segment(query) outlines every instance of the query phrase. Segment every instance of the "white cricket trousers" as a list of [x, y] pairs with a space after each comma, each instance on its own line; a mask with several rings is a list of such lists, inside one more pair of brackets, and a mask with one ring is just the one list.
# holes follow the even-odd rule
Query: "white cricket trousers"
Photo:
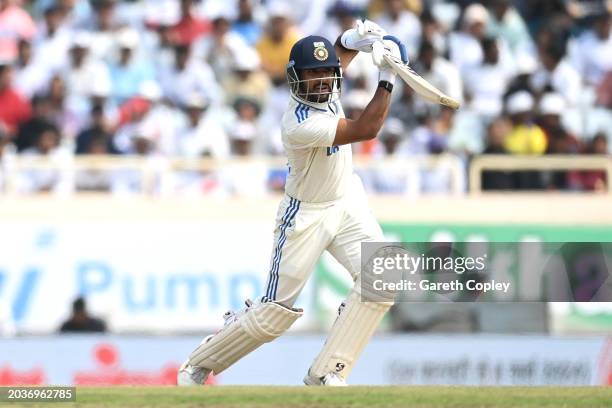
[[383, 241], [382, 230], [367, 205], [367, 200], [360, 178], [354, 173], [347, 193], [341, 198], [333, 201], [318, 203], [302, 202], [286, 194], [279, 206], [276, 217], [276, 225], [274, 233], [274, 244], [271, 256], [270, 270], [265, 293], [261, 301], [275, 301], [288, 307], [292, 307], [322, 254], [326, 250], [342, 265], [348, 270], [354, 281], [359, 277], [361, 265], [361, 243], [371, 241]]

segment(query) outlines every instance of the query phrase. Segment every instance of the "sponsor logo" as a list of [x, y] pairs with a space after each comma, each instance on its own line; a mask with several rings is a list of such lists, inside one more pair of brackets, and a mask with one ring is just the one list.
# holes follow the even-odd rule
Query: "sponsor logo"
[[[78, 385], [94, 385], [98, 386], [113, 385], [175, 385], [179, 366], [178, 364], [171, 362], [156, 370], [127, 370], [121, 367], [120, 356], [119, 352], [116, 346], [108, 343], [100, 343], [95, 346], [92, 351], [97, 368], [93, 370], [75, 371], [73, 378], [73, 384]], [[210, 384], [215, 382], [214, 376], [210, 375], [206, 383]]]
[[31, 370], [19, 371], [7, 364], [7, 365], [0, 367], [0, 386], [21, 385], [41, 385], [46, 383], [44, 369], [38, 367], [32, 368]]

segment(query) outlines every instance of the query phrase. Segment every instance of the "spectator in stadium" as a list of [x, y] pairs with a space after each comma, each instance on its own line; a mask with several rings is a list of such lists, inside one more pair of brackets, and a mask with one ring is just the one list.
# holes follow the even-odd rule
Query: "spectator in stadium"
[[575, 106], [578, 102], [580, 95], [582, 82], [579, 74], [565, 58], [566, 52], [566, 44], [562, 41], [553, 41], [547, 46], [543, 47], [539, 47], [539, 53], [541, 64], [539, 68], [531, 77], [531, 85], [538, 95], [551, 91], [561, 94], [566, 100], [568, 106]]
[[230, 30], [231, 26], [230, 18], [225, 15], [221, 14], [212, 19], [212, 29], [211, 33], [195, 42], [193, 46], [193, 54], [195, 58], [205, 60], [213, 71], [217, 81], [221, 81], [230, 69], [231, 70], [234, 58], [245, 49], [249, 47], [240, 35]]
[[[420, 116], [419, 120], [420, 124], [412, 133], [406, 144], [406, 148], [401, 149], [404, 154], [425, 155], [435, 155], [447, 152], [450, 132], [452, 127], [455, 114], [454, 110], [444, 107], [439, 108], [435, 107], [431, 107], [428, 111]], [[419, 172], [419, 186], [412, 191], [430, 193], [447, 193], [451, 185], [451, 173], [446, 169], [441, 167], [423, 170]]]
[[[0, 122], [0, 166], [4, 165], [6, 160], [3, 161], [3, 158], [5, 158], [10, 150], [14, 147], [11, 143], [5, 128]], [[2, 172], [0, 172], [0, 177], [2, 177]], [[0, 187], [3, 185], [0, 182]], [[1, 187], [0, 191], [3, 191]]]
[[500, 114], [503, 109], [503, 96], [513, 76], [513, 72], [508, 70], [500, 61], [499, 49], [497, 40], [492, 38], [486, 38], [481, 41], [484, 57], [482, 62], [473, 66], [466, 67], [464, 72], [466, 96], [469, 101], [468, 107], [483, 117], [487, 122]]
[[[95, 104], [91, 109], [90, 125], [78, 134], [76, 141], [75, 154], [112, 154], [117, 153], [112, 143], [112, 139], [113, 135], [110, 131], [110, 127], [106, 118], [103, 105], [99, 104]], [[101, 144], [103, 140], [105, 144], [104, 149]]]
[[142, 124], [144, 119], [151, 110], [152, 104], [150, 100], [139, 94], [131, 98], [119, 107], [118, 119], [113, 138], [113, 146], [120, 154], [147, 154], [153, 152], [153, 141], [154, 139], [152, 134], [146, 134], [142, 132]]
[[32, 9], [34, 15], [37, 16], [43, 15], [49, 8], [54, 7], [58, 9], [60, 13], [60, 17], [61, 25], [67, 29], [71, 30], [78, 27], [77, 26], [90, 19], [92, 12], [92, 5], [90, 0], [37, 0], [33, 2]]
[[260, 68], [260, 60], [259, 56], [255, 50], [247, 46], [238, 52], [233, 57], [231, 72], [224, 74], [222, 81], [222, 85], [225, 95], [225, 100], [228, 105], [233, 105], [238, 98], [247, 98], [256, 100], [261, 107], [267, 102], [271, 84], [268, 77]]
[[[463, 83], [459, 71], [447, 60], [439, 56], [433, 44], [424, 40], [421, 44], [417, 59], [414, 64], [416, 70], [429, 82], [435, 86], [447, 95], [462, 103], [463, 99]], [[485, 49], [485, 60], [483, 64], [491, 63]]]
[[[606, 186], [609, 181], [606, 178], [606, 172], [602, 170], [589, 170], [591, 171], [571, 172], [570, 175], [570, 180], [569, 182], [572, 188], [583, 191], [595, 191], [602, 192], [606, 190]], [[604, 133], [600, 132], [593, 137], [587, 147], [585, 154], [592, 154], [609, 156], [610, 153], [608, 145], [608, 140]]]
[[6, 127], [7, 133], [10, 138], [15, 138], [19, 126], [30, 118], [31, 114], [31, 107], [29, 101], [20, 94], [13, 84], [13, 75], [14, 71], [11, 61], [4, 60], [0, 60], [0, 123]]
[[14, 85], [17, 90], [25, 97], [29, 99], [36, 93], [42, 92], [47, 85], [50, 78], [51, 72], [44, 62], [38, 63], [34, 63], [33, 58], [32, 45], [30, 41], [25, 39], [20, 39], [18, 43], [18, 58], [15, 65]]
[[[547, 148], [547, 140], [544, 131], [537, 125], [533, 123], [533, 112], [535, 105], [533, 96], [525, 91], [519, 91], [508, 98], [506, 110], [509, 115], [512, 122], [512, 129], [508, 136], [504, 139], [504, 147], [507, 152], [514, 155], [541, 155], [545, 153]], [[514, 172], [515, 184], [515, 188], [520, 189], [538, 189], [542, 188], [542, 178], [540, 173], [531, 171]]]
[[522, 4], [523, 15], [525, 16], [530, 32], [533, 36], [542, 30], [544, 26], [548, 26], [553, 25], [565, 28], [571, 26], [572, 20], [569, 16], [566, 7], [569, 3], [569, 1], [561, 0], [539, 0], [537, 1], [523, 1]]
[[51, 76], [53, 72], [65, 65], [69, 48], [71, 44], [71, 36], [72, 32], [63, 22], [63, 15], [62, 8], [58, 5], [54, 3], [47, 6], [44, 12], [44, 19], [37, 34], [33, 40], [33, 55], [34, 63], [40, 65], [40, 69], [44, 69], [48, 71], [48, 75]]
[[182, 112], [172, 103], [162, 97], [161, 87], [154, 81], [147, 81], [141, 85], [137, 98], [147, 104], [144, 115], [138, 126], [138, 133], [151, 140], [155, 141], [156, 149], [157, 153], [164, 155], [170, 156], [175, 154], [174, 147], [175, 143], [176, 133], [182, 124], [183, 116]]
[[[367, 6], [367, 15], [374, 17], [378, 16], [383, 13], [384, 13], [386, 5], [386, 0], [348, 0], [357, 6]], [[402, 0], [405, 8], [411, 12], [416, 15], [421, 15], [424, 11], [425, 6], [432, 4], [430, 0]]]
[[255, 46], [262, 34], [262, 29], [260, 24], [255, 20], [254, 13], [254, 0], [238, 0], [238, 15], [232, 24], [232, 30], [242, 36], [243, 39], [247, 42], [249, 46]]
[[531, 76], [538, 68], [538, 62], [535, 56], [525, 53], [518, 55], [516, 62], [516, 74], [507, 87], [503, 98], [505, 102], [509, 96], [519, 91], [526, 91], [534, 95], [535, 93], [531, 85]]
[[510, 0], [494, 0], [490, 9], [490, 17], [487, 29], [489, 35], [495, 37], [503, 38], [508, 45], [511, 51], [515, 54], [525, 51], [532, 46], [532, 40], [523, 17], [519, 13]]
[[482, 4], [474, 3], [465, 9], [462, 20], [460, 31], [454, 31], [449, 34], [449, 52], [450, 60], [461, 73], [462, 75], [466, 69], [481, 63], [483, 56], [481, 41], [485, 38], [489, 15], [486, 9]]
[[[506, 117], [500, 116], [491, 122], [487, 128], [487, 140], [486, 147], [483, 152], [485, 154], [507, 154], [505, 147], [505, 140], [512, 130], [512, 125]], [[482, 190], [512, 190], [514, 187], [514, 178], [511, 172], [485, 170], [482, 173]]]
[[92, 38], [88, 32], [82, 31], [74, 33], [71, 47], [69, 53], [69, 64], [63, 68], [60, 73], [65, 81], [67, 97], [74, 100], [74, 103], [85, 105], [87, 100], [93, 92], [94, 88], [102, 87], [111, 88], [111, 79], [106, 65], [95, 58], [90, 52]]
[[[71, 156], [70, 152], [60, 146], [61, 136], [58, 128], [50, 124], [35, 135], [34, 145], [26, 149], [22, 152], [22, 157], [27, 169], [30, 162], [34, 162], [41, 157], [45, 157], [56, 166], [60, 166], [65, 163]], [[19, 190], [31, 193], [66, 192], [71, 191], [72, 185], [69, 176], [66, 171], [59, 170], [55, 167], [50, 169], [31, 169], [24, 172], [19, 182]]]
[[115, 104], [121, 104], [137, 93], [144, 82], [153, 80], [154, 76], [154, 72], [150, 64], [137, 58], [137, 54], [140, 42], [138, 32], [130, 28], [124, 28], [117, 33], [116, 40], [117, 55], [109, 66], [110, 76], [112, 84], [112, 99]]
[[184, 97], [181, 104], [185, 115], [184, 125], [178, 130], [175, 137], [172, 155], [189, 158], [205, 157], [220, 158], [226, 158], [229, 154], [229, 145], [227, 134], [214, 115], [209, 114], [210, 101], [206, 99], [206, 95], [196, 92], [192, 92]]
[[344, 30], [351, 28], [354, 24], [356, 19], [360, 17], [359, 9], [352, 5], [351, 3], [344, 0], [338, 0], [332, 5], [328, 11], [328, 24], [321, 28], [321, 35], [326, 38], [337, 38]]
[[399, 154], [401, 144], [407, 140], [407, 130], [401, 120], [390, 116], [385, 122], [380, 135], [380, 143], [378, 146], [377, 156], [382, 157], [391, 157]]
[[578, 140], [566, 129], [561, 120], [562, 116], [566, 111], [567, 105], [565, 100], [561, 95], [554, 93], [547, 93], [542, 96], [539, 103], [539, 117], [537, 122], [546, 135], [548, 146], [546, 154], [578, 154], [583, 150]]
[[257, 114], [252, 104], [245, 101], [239, 101], [238, 116], [237, 121], [232, 125], [228, 131], [228, 133], [230, 144], [230, 151], [232, 155], [240, 157], [252, 155], [254, 143], [258, 137], [258, 130], [256, 122], [256, 116]]
[[39, 134], [46, 129], [54, 125], [52, 115], [51, 104], [49, 99], [46, 95], [38, 94], [31, 99], [32, 112], [32, 116], [20, 125], [14, 142], [18, 151], [21, 152], [33, 146]]
[[196, 10], [196, 4], [199, 0], [180, 0], [180, 20], [174, 25], [172, 27], [169, 34], [175, 44], [188, 45], [192, 45], [197, 39], [210, 32], [211, 27], [209, 21], [200, 16]]
[[184, 97], [195, 92], [202, 94], [213, 103], [221, 102], [224, 98], [222, 89], [216, 81], [212, 70], [208, 64], [204, 61], [191, 57], [191, 50], [189, 46], [183, 44], [174, 46], [174, 60], [171, 66], [164, 66], [160, 67], [160, 83], [164, 96], [168, 98], [177, 105], [180, 105]]
[[426, 113], [420, 115], [419, 120], [420, 125], [413, 131], [410, 137], [407, 150], [411, 154], [421, 155], [430, 154], [437, 154], [445, 152], [448, 147], [448, 140], [450, 131], [454, 117], [454, 111], [449, 108], [444, 108], [430, 107]]
[[402, 122], [406, 129], [415, 129], [419, 124], [419, 116], [421, 116], [425, 113], [427, 108], [425, 104], [419, 101], [415, 97], [414, 91], [407, 85], [402, 83], [398, 84], [401, 88], [400, 95], [395, 101], [392, 101], [389, 112], [389, 116], [400, 119]]
[[378, 138], [380, 142], [377, 147], [375, 154], [377, 158], [381, 158], [388, 159], [380, 162], [373, 168], [361, 173], [363, 177], [364, 183], [367, 189], [376, 193], [414, 196], [418, 194], [420, 189], [420, 181], [418, 169], [411, 160], [407, 160], [406, 153], [407, 130], [400, 119], [388, 116]]
[[266, 23], [264, 33], [256, 44], [256, 48], [261, 59], [263, 69], [269, 76], [273, 84], [277, 86], [286, 84], [286, 63], [292, 46], [299, 38], [298, 34], [288, 16], [292, 13], [290, 7], [286, 2], [276, 2], [268, 9], [269, 17]]
[[28, 13], [12, 0], [0, 0], [0, 28], [2, 33], [0, 36], [0, 60], [15, 60], [17, 57], [17, 45], [19, 39], [24, 39], [31, 40], [34, 36], [36, 32], [36, 27], [34, 22]]
[[15, 155], [15, 149], [13, 143], [12, 145], [3, 125], [0, 122], [0, 193], [5, 192], [7, 188], [7, 184], [6, 177], [7, 171], [11, 166], [14, 161]]
[[609, 11], [598, 14], [594, 19], [593, 27], [582, 34], [576, 41], [572, 58], [574, 64], [577, 68], [580, 75], [584, 79], [586, 83], [596, 88], [601, 85], [606, 75], [612, 72], [612, 46], [611, 23], [611, 15]]
[[149, 62], [159, 69], [159, 67], [170, 66], [174, 60], [175, 52], [175, 43], [171, 33], [171, 28], [174, 22], [171, 16], [164, 13], [167, 10], [155, 7], [153, 15], [148, 15], [144, 21], [145, 25], [150, 31], [145, 36], [146, 41], [145, 49]]
[[415, 14], [407, 9], [405, 0], [384, 0], [385, 5], [383, 14], [374, 20], [389, 33], [393, 33], [400, 41], [406, 45], [409, 55], [416, 55], [418, 51], [422, 33], [420, 20]]
[[[107, 193], [113, 191], [113, 176], [118, 174], [122, 175], [122, 171], [111, 171], [99, 169], [84, 169], [76, 171], [74, 176], [75, 190], [81, 192], [103, 192]], [[109, 141], [108, 135], [103, 133], [95, 133], [95, 131], [88, 135], [88, 141], [86, 145], [86, 149], [81, 153], [89, 155], [108, 155], [114, 153], [112, 145]]]
[[[220, 176], [224, 189], [228, 194], [243, 196], [260, 196], [266, 194], [269, 175], [269, 170], [267, 164], [257, 161], [242, 161], [228, 164], [220, 170]], [[261, 136], [257, 123], [259, 108], [253, 101], [244, 99], [238, 101], [233, 105], [237, 116], [235, 122], [228, 128], [228, 135], [230, 143], [231, 153], [234, 157], [244, 157], [252, 154]]]
[[429, 43], [434, 47], [436, 55], [441, 56], [447, 54], [447, 46], [446, 33], [443, 26], [435, 17], [430, 10], [425, 10], [420, 17], [422, 28], [421, 48], [424, 43]]
[[537, 125], [533, 123], [534, 97], [526, 91], [519, 91], [509, 97], [506, 108], [507, 113], [509, 114], [512, 122], [512, 129], [509, 135], [505, 139], [504, 144], [505, 148], [510, 154], [521, 155], [541, 155], [545, 153], [547, 148], [547, 140], [544, 131]]
[[93, 14], [90, 20], [85, 20], [81, 25], [81, 30], [88, 30], [90, 37], [90, 42], [89, 47], [91, 56], [98, 60], [106, 62], [111, 61], [115, 50], [116, 37], [119, 30], [123, 25], [119, 22], [115, 12], [117, 5], [117, 0], [90, 0], [93, 11]]
[[[565, 127], [562, 122], [561, 117], [566, 110], [566, 103], [564, 99], [561, 95], [553, 93], [547, 93], [540, 99], [539, 108], [539, 117], [537, 121], [538, 124], [546, 134], [548, 146], [546, 154], [578, 154], [582, 151], [582, 147], [580, 143]], [[550, 179], [548, 182], [548, 187], [554, 189], [566, 189], [569, 187], [568, 182], [568, 173], [563, 171], [555, 171], [550, 173]]]
[[599, 87], [597, 91], [597, 98], [596, 103], [600, 106], [609, 109], [607, 110], [612, 110], [612, 70], [606, 74]]
[[87, 310], [85, 298], [79, 297], [72, 303], [72, 314], [61, 326], [59, 331], [62, 333], [81, 332], [79, 333], [90, 332], [106, 332], [107, 328], [106, 323], [101, 319], [91, 316]]
[[66, 88], [64, 79], [60, 75], [56, 74], [50, 78], [48, 87], [48, 91], [46, 95], [50, 104], [52, 122], [56, 124], [60, 128], [63, 134], [65, 128], [71, 128], [73, 122], [65, 107], [67, 98], [66, 93]]

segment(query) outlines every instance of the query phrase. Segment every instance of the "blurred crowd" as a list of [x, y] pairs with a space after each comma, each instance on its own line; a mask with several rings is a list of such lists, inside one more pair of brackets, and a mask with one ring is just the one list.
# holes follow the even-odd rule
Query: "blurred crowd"
[[[452, 152], [464, 162], [481, 153], [520, 155], [573, 154], [608, 154], [612, 127], [612, 38], [610, 34], [612, 1], [546, 0], [493, 0], [485, 2], [454, 0], [0, 0], [0, 168], [18, 156], [21, 161], [44, 156], [58, 161], [84, 154], [137, 155], [153, 159], [173, 157], [223, 159], [238, 156], [283, 156], [279, 123], [289, 99], [284, 70], [292, 44], [304, 35], [322, 34], [333, 42], [342, 31], [351, 27], [356, 18], [369, 17], [406, 44], [413, 68], [447, 94], [463, 102], [458, 112], [427, 104], [398, 82], [388, 120], [377, 139], [354, 146], [355, 153], [376, 159], [383, 157], [406, 158]], [[186, 172], [172, 182], [172, 189], [200, 194], [217, 192], [254, 194], [283, 189], [284, 168], [234, 166], [218, 172]], [[410, 169], [403, 160], [362, 173], [367, 189], [381, 193], [412, 194], [449, 191], [449, 176], [446, 171]], [[547, 189], [598, 190], [606, 187], [604, 172], [521, 173], [485, 172], [482, 186], [487, 189]], [[124, 171], [108, 175], [93, 171], [79, 173], [67, 184], [58, 173], [33, 169], [17, 182], [22, 191], [49, 191], [75, 186], [82, 190], [126, 190], [142, 188], [132, 172]], [[377, 71], [369, 55], [361, 53], [344, 73], [342, 101], [347, 118], [360, 115], [377, 86]]]

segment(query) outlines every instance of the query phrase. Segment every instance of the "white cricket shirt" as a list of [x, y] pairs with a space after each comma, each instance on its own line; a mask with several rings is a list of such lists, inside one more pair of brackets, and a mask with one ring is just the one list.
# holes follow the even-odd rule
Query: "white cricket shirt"
[[350, 145], [333, 146], [338, 120], [345, 117], [339, 101], [329, 103], [301, 103], [292, 96], [287, 110], [283, 116], [281, 126], [282, 140], [288, 159], [289, 173], [285, 188], [287, 194], [301, 201], [308, 202], [324, 202], [339, 199], [344, 195], [349, 185], [352, 173], [352, 153]]

